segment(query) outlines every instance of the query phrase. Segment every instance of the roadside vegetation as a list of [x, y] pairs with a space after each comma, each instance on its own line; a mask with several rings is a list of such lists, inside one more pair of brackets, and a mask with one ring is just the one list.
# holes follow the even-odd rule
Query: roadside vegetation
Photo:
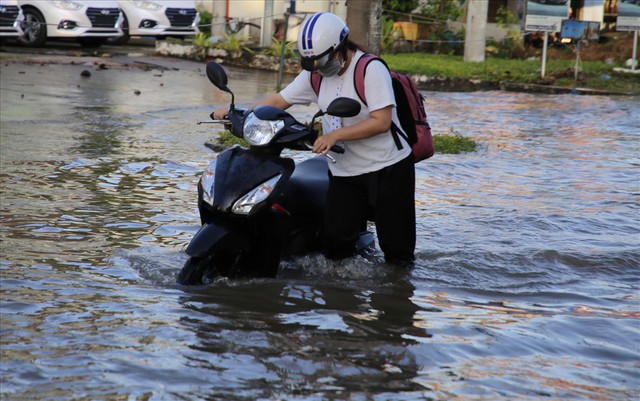
[[[406, 73], [423, 75], [433, 77], [479, 80], [489, 83], [507, 82], [521, 84], [532, 84], [572, 88], [586, 88], [618, 93], [640, 94], [640, 75], [618, 72], [616, 68], [626, 68], [625, 62], [631, 57], [633, 37], [631, 32], [613, 32], [603, 33], [599, 42], [582, 44], [576, 80], [577, 48], [575, 43], [564, 44], [551, 41], [547, 54], [545, 77], [541, 76], [542, 58], [541, 39], [529, 33], [525, 39], [521, 31], [514, 29], [515, 16], [505, 8], [499, 8], [496, 21], [508, 32], [507, 38], [499, 42], [488, 40], [485, 61], [481, 63], [463, 62], [465, 29], [455, 32], [449, 30], [446, 21], [459, 20], [464, 13], [457, 0], [432, 0], [420, 2], [416, 0], [383, 0], [384, 13], [381, 28], [382, 56], [392, 69]], [[210, 48], [220, 48], [237, 53], [241, 51], [248, 57], [259, 53], [279, 58], [283, 45], [275, 38], [271, 47], [259, 50], [251, 47], [246, 36], [227, 35], [216, 43], [211, 42], [208, 34], [203, 33], [193, 41], [195, 45]], [[422, 40], [410, 41], [404, 37], [404, 32], [395, 25], [410, 20], [418, 24]], [[288, 41], [285, 45], [285, 58], [296, 58], [295, 43]], [[201, 21], [208, 25], [212, 19], [208, 12], [201, 12]], [[203, 26], [202, 31], [208, 32]]]
[[503, 81], [557, 86], [571, 88], [575, 86], [617, 92], [640, 94], [640, 76], [636, 74], [620, 73], [615, 72], [614, 67], [621, 67], [621, 64], [602, 61], [582, 61], [577, 80], [575, 78], [575, 61], [567, 58], [547, 60], [545, 77], [541, 78], [541, 59], [508, 59], [493, 57], [487, 57], [483, 63], [474, 63], [464, 62], [462, 56], [444, 54], [410, 53], [399, 54], [382, 54], [390, 68], [401, 72], [431, 76], [454, 78], [479, 79], [485, 81]]
[[[473, 140], [463, 136], [451, 129], [449, 133], [433, 135], [434, 147], [437, 154], [457, 154], [475, 151], [477, 147], [477, 143]], [[218, 152], [233, 146], [238, 145], [245, 147], [249, 146], [245, 140], [232, 135], [229, 131], [225, 130], [220, 132], [218, 136], [206, 144], [206, 146]]]

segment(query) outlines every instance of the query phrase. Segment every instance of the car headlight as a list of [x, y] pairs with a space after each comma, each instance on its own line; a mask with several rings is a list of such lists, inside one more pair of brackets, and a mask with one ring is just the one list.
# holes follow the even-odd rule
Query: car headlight
[[204, 172], [201, 178], [201, 184], [203, 191], [203, 201], [212, 206], [213, 206], [214, 198], [216, 161], [217, 160], [213, 160]]
[[267, 144], [271, 141], [278, 131], [284, 127], [284, 120], [265, 120], [259, 119], [252, 111], [245, 119], [243, 130], [244, 139], [252, 146], [262, 146]]
[[77, 10], [82, 9], [83, 5], [72, 1], [66, 0], [55, 0], [51, 3], [56, 7], [61, 9], [72, 10]]
[[158, 10], [162, 8], [162, 5], [160, 4], [149, 1], [143, 0], [135, 0], [137, 1], [133, 1], [134, 5], [139, 8], [143, 9], [152, 10]]
[[232, 208], [232, 212], [236, 214], [249, 215], [252, 210], [269, 196], [282, 175], [280, 174], [266, 181], [249, 192], [235, 202]]

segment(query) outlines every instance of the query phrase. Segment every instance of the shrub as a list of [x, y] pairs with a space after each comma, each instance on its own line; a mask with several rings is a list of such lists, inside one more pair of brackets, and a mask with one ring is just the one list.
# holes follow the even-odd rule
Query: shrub
[[[280, 57], [282, 53], [283, 42], [279, 40], [274, 37], [272, 40], [272, 46], [269, 48], [263, 50], [263, 54], [265, 54], [276, 57]], [[287, 42], [285, 46], [285, 51], [284, 56], [287, 58], [291, 58], [295, 55], [294, 50], [296, 47], [296, 42]]]
[[477, 144], [476, 142], [457, 133], [451, 128], [449, 134], [435, 135], [433, 137], [436, 153], [443, 154], [459, 154], [463, 152], [471, 152], [476, 150]]

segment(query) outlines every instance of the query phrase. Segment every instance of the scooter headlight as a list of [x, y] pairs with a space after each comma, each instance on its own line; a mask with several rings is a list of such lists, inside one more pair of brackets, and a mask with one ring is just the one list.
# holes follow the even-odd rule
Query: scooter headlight
[[213, 160], [204, 172], [201, 178], [201, 184], [203, 192], [203, 201], [212, 206], [213, 206], [214, 198], [215, 176], [216, 164], [216, 160]]
[[251, 213], [253, 209], [267, 198], [273, 190], [281, 177], [281, 174], [280, 174], [266, 181], [249, 192], [235, 202], [232, 208], [232, 213], [246, 215]]
[[252, 146], [262, 146], [267, 145], [284, 126], [284, 120], [263, 120], [259, 118], [253, 113], [248, 114], [245, 120], [243, 130], [244, 139]]

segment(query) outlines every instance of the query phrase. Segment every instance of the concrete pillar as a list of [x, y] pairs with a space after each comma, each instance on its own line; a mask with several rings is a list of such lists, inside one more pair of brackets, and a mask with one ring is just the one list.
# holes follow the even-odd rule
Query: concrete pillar
[[488, 10], [488, 0], [469, 0], [468, 2], [465, 40], [464, 61], [471, 62], [482, 62], [485, 60], [486, 30]]
[[330, 4], [330, 12], [336, 15], [346, 22], [347, 20], [347, 6], [346, 1], [342, 0], [343, 1], [332, 1]]
[[272, 46], [273, 28], [274, 2], [274, 0], [265, 0], [263, 17], [261, 23], [261, 39], [260, 46], [263, 48], [269, 48]]
[[211, 2], [212, 23], [211, 32], [211, 37], [223, 38], [223, 36], [226, 32], [225, 28], [227, 8], [227, 0], [210, 0]]
[[371, 54], [380, 55], [381, 49], [381, 28], [382, 6], [382, 0], [346, 0], [347, 12], [347, 18], [346, 23], [350, 30], [349, 38], [355, 42], [365, 47]]

